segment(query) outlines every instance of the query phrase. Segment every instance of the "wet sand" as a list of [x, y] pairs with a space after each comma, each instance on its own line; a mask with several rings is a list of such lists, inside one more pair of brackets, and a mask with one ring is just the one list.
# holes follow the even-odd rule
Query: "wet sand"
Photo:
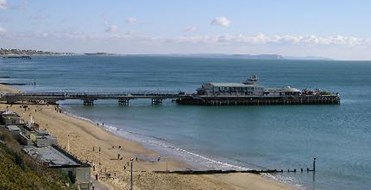
[[[56, 106], [52, 105], [27, 105], [27, 109], [18, 104], [10, 105], [3, 103], [0, 103], [0, 110], [8, 109], [17, 112], [25, 121], [30, 122], [32, 116], [33, 120], [43, 129], [47, 130], [58, 139], [59, 145], [80, 159], [90, 162], [96, 170], [92, 171], [94, 177], [97, 173], [99, 178], [114, 189], [130, 189], [130, 159], [133, 159], [133, 173], [134, 189], [148, 190], [149, 189], [169, 189], [173, 190], [182, 189], [211, 189], [230, 190], [235, 189], [240, 190], [244, 189], [259, 190], [272, 190], [295, 189], [285, 184], [254, 174], [238, 174], [196, 175], [162, 174], [154, 173], [151, 171], [160, 170], [183, 170], [189, 167], [183, 162], [173, 159], [164, 159], [157, 153], [151, 150], [145, 148], [140, 144], [136, 142], [127, 140], [112, 133], [104, 129], [103, 127], [91, 122], [76, 118], [66, 114]], [[0, 85], [0, 93], [9, 92], [18, 92], [18, 90], [8, 86]]]

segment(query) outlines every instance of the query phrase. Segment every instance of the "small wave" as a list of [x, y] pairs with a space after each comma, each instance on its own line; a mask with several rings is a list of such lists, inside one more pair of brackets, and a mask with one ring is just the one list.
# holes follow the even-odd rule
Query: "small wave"
[[213, 159], [184, 149], [176, 146], [172, 144], [161, 138], [151, 136], [147, 136], [139, 133], [132, 132], [125, 130], [119, 130], [119, 135], [130, 140], [133, 140], [140, 143], [149, 148], [159, 152], [164, 155], [182, 160], [194, 167], [196, 169], [204, 168], [207, 169], [217, 169], [228, 170], [232, 169], [237, 170], [249, 170], [250, 168], [235, 165]]
[[66, 111], [67, 110], [62, 109], [63, 113], [71, 117], [82, 120], [87, 121], [93, 124], [94, 124], [98, 123], [93, 120], [80, 116], [76, 115]]
[[293, 177], [285, 176], [284, 176], [280, 174], [274, 175], [268, 173], [264, 173], [260, 175], [263, 176], [265, 178], [280, 182], [294, 187], [297, 189], [302, 190], [306, 189], [306, 188], [298, 183]]
[[72, 113], [65, 111], [67, 110], [62, 109], [63, 113], [71, 117], [82, 120], [86, 121], [95, 125], [98, 124], [101, 124], [99, 126], [103, 126], [103, 129], [106, 129], [107, 131], [114, 132], [118, 131], [121, 130], [116, 127], [110, 125], [102, 124], [99, 123], [102, 123], [101, 122], [97, 120], [93, 120], [88, 118], [76, 115]]

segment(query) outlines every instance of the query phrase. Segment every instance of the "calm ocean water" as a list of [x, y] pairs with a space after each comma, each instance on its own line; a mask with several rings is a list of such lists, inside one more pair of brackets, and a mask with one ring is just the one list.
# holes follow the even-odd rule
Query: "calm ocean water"
[[35, 57], [31, 60], [0, 59], [0, 76], [10, 76], [10, 78], [0, 78], [4, 82], [37, 82], [37, 86], [20, 86], [26, 91], [106, 91], [149, 90], [153, 91], [178, 90], [193, 92], [202, 82], [241, 82], [254, 73], [259, 76], [261, 85], [268, 87], [277, 87], [290, 86], [300, 88], [319, 88], [341, 93], [342, 105], [290, 106], [235, 106], [219, 107], [181, 106], [168, 101], [162, 105], [152, 106], [149, 100], [131, 101], [129, 107], [120, 106], [114, 101], [97, 101], [93, 107], [84, 107], [80, 101], [69, 101], [61, 102], [62, 106], [71, 113], [98, 122], [103, 122], [118, 134], [138, 141], [149, 147], [161, 152], [166, 157], [174, 157], [186, 160], [198, 168], [216, 168], [220, 169], [237, 168], [259, 168], [295, 169], [311, 167], [313, 158], [317, 157], [317, 171], [314, 177], [312, 173], [294, 173], [275, 176], [280, 179], [307, 189], [371, 189], [371, 131], [370, 127], [371, 109], [371, 62], [337, 61], [246, 60], [230, 59], [132, 56], [105, 57], [85, 56], [72, 56], [68, 57]]

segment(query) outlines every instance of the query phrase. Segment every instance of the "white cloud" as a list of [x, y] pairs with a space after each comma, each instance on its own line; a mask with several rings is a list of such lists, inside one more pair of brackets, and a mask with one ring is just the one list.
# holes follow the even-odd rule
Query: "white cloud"
[[0, 27], [0, 35], [5, 34], [7, 32], [4, 28]]
[[118, 26], [114, 24], [110, 24], [106, 19], [104, 22], [105, 28], [106, 26], [105, 32], [108, 33], [113, 33], [117, 32], [119, 28]]
[[188, 43], [186, 42], [197, 43], [205, 43], [216, 42], [217, 40], [217, 39], [207, 35], [198, 35], [196, 36], [184, 36], [178, 37], [173, 40], [169, 39], [168, 41], [183, 42]]
[[105, 31], [105, 32], [112, 33], [119, 31], [118, 30], [118, 26], [116, 25], [112, 25], [108, 26], [108, 27]]
[[0, 9], [6, 9], [8, 7], [7, 2], [6, 0], [0, 0]]
[[258, 33], [254, 35], [236, 34], [226, 34], [218, 36], [216, 35], [186, 35], [174, 37], [161, 37], [136, 33], [132, 31], [124, 32], [120, 32], [118, 26], [114, 25], [107, 25], [106, 33], [112, 33], [109, 35], [101, 34], [103, 35], [94, 35], [87, 33], [76, 32], [38, 33], [29, 32], [19, 33], [8, 33], [6, 29], [0, 27], [0, 35], [7, 34], [8, 37], [27, 38], [55, 38], [78, 39], [92, 39], [99, 40], [110, 39], [138, 41], [155, 41], [159, 43], [180, 43], [184, 44], [188, 43], [192, 44], [196, 43], [201, 44], [209, 44], [217, 46], [232, 45], [248, 47], [260, 46], [269, 47], [281, 47], [290, 48], [314, 46], [319, 48], [324, 47], [332, 47], [336, 48], [341, 47], [364, 47], [368, 48], [371, 47], [371, 38], [363, 38], [352, 36], [335, 35], [329, 36], [305, 35], [267, 35], [262, 33]]
[[259, 33], [255, 35], [245, 35], [241, 34], [237, 35], [233, 35], [227, 34], [217, 37], [217, 41], [221, 43], [232, 43], [257, 44], [266, 44], [289, 45], [311, 45], [344, 46], [370, 45], [371, 39], [367, 38], [360, 38], [352, 36], [344, 36], [340, 35], [328, 36], [321, 37], [314, 35], [308, 35], [304, 36], [300, 35], [295, 36], [293, 35], [278, 35], [268, 36], [262, 33]]
[[280, 36], [279, 35], [275, 35], [271, 37], [271, 41], [274, 43], [289, 44], [295, 44], [299, 43], [302, 38], [301, 36], [284, 35]]
[[136, 24], [138, 20], [137, 19], [133, 17], [130, 17], [126, 19], [126, 22], [129, 24]]
[[[96, 45], [96, 50], [115, 51], [122, 53], [222, 53], [249, 53], [253, 54], [270, 53], [276, 53], [284, 55], [310, 55], [339, 58], [340, 59], [370, 59], [369, 50], [371, 47], [371, 38], [364, 38], [352, 36], [338, 35], [327, 36], [309, 35], [268, 35], [263, 33], [251, 34], [197, 35], [190, 35], [193, 33], [186, 33], [182, 36], [162, 37], [140, 33], [120, 31], [115, 25], [106, 25], [108, 32], [115, 32], [107, 34], [101, 33], [97, 34], [77, 32], [52, 32], [48, 33], [38, 32], [8, 32], [4, 29], [0, 27], [0, 38], [2, 38], [2, 43], [14, 44], [28, 42], [31, 44], [37, 41], [42, 44], [50, 44], [50, 41], [56, 40], [59, 42], [69, 42], [74, 45], [68, 46], [71, 50], [80, 48], [82, 52]], [[36, 48], [39, 44], [33, 44]], [[52, 46], [46, 46], [46, 50]], [[60, 48], [68, 48], [66, 46]]]
[[194, 27], [190, 26], [192, 27], [188, 27], [184, 29], [184, 31], [189, 32], [193, 32], [197, 30], [197, 29], [198, 28]]
[[211, 25], [215, 25], [225, 27], [229, 27], [231, 23], [231, 21], [225, 17], [218, 17], [214, 18], [211, 22]]

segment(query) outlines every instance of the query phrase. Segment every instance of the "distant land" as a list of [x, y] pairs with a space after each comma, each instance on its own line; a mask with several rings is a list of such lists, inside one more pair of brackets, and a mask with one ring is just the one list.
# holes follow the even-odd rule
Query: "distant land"
[[333, 60], [325, 57], [309, 56], [302, 57], [296, 56], [285, 56], [277, 54], [259, 54], [255, 55], [249, 54], [206, 54], [208, 53], [202, 54], [116, 54], [104, 52], [86, 53], [65, 53], [36, 50], [9, 49], [0, 48], [0, 57], [10, 57], [12, 58], [18, 56], [23, 56], [46, 55], [75, 55], [98, 56], [121, 56], [119, 55], [128, 56], [163, 56], [186, 57], [191, 57], [214, 58], [228, 58], [245, 59], [268, 60]]
[[332, 60], [334, 59], [324, 57], [312, 56], [299, 57], [297, 56], [284, 56], [285, 59], [294, 60]]
[[0, 48], [0, 57], [7, 57], [11, 56], [13, 57], [20, 56], [24, 56], [41, 55], [67, 55], [72, 53], [63, 53], [53, 52], [37, 50], [28, 50], [16, 49], [12, 49]]
[[[162, 56], [167, 56], [186, 57], [194, 57], [213, 58], [226, 58], [245, 59], [265, 60], [332, 60], [334, 59], [324, 57], [310, 56], [301, 57], [297, 56], [285, 56], [277, 54], [259, 54], [255, 55], [247, 54], [169, 54], [167, 55], [160, 55]], [[159, 56], [154, 54], [149, 56]]]
[[243, 59], [247, 59], [270, 60], [280, 60], [285, 59], [284, 56], [283, 56], [276, 54], [260, 54], [256, 55], [246, 54], [191, 54], [187, 55], [183, 55], [186, 56], [197, 57], [201, 57], [220, 58], [232, 58]]

